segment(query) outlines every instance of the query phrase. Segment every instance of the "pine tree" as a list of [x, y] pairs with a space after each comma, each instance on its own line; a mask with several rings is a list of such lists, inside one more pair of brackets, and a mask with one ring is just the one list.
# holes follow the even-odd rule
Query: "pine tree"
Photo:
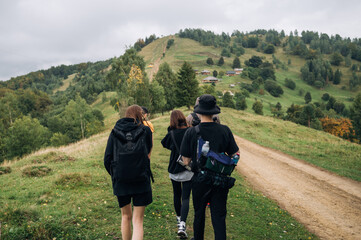
[[177, 78], [176, 74], [174, 74], [171, 68], [168, 63], [164, 62], [166, 63], [161, 64], [157, 73], [154, 79], [154, 80], [158, 82], [160, 86], [162, 86], [164, 90], [164, 94], [166, 101], [165, 110], [169, 110], [173, 109], [176, 105], [177, 101], [175, 93], [176, 84]]
[[222, 57], [221, 56], [217, 64], [218, 66], [222, 66], [224, 63], [224, 58]]
[[310, 92], [307, 92], [305, 95], [304, 99], [306, 104], [310, 103], [312, 100], [312, 98]]
[[213, 59], [211, 58], [207, 58], [206, 63], [209, 65], [214, 65]]
[[235, 57], [233, 61], [232, 68], [240, 68], [241, 66], [240, 59], [237, 57]]
[[222, 104], [224, 107], [235, 108], [235, 104], [234, 104], [232, 96], [231, 97], [230, 92], [227, 91], [223, 96], [223, 100], [222, 103], [224, 104]]
[[192, 107], [196, 99], [199, 95], [199, 84], [196, 78], [195, 72], [190, 64], [186, 62], [184, 62], [184, 63], [178, 72], [178, 79], [177, 79], [175, 92], [177, 97], [177, 106], [187, 106], [189, 110], [191, 105]]
[[333, 83], [336, 85], [340, 84], [341, 80], [341, 75], [342, 77], [341, 71], [338, 69], [337, 69], [334, 76]]
[[263, 106], [262, 102], [257, 100], [253, 105], [252, 108], [256, 114], [263, 115]]
[[356, 138], [361, 142], [361, 93], [359, 93], [354, 100], [353, 104], [350, 109], [350, 113], [352, 122], [352, 125], [355, 131]]

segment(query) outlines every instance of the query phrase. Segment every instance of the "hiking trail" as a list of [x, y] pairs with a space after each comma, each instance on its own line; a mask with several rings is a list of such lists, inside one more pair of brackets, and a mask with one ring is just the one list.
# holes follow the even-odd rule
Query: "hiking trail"
[[276, 201], [282, 208], [286, 210], [296, 219], [314, 233], [321, 239], [361, 239], [361, 183], [342, 177], [319, 168], [273, 149], [266, 148], [239, 137], [235, 135], [235, 139], [240, 149], [240, 160], [236, 168], [254, 188], [260, 191], [266, 196]]

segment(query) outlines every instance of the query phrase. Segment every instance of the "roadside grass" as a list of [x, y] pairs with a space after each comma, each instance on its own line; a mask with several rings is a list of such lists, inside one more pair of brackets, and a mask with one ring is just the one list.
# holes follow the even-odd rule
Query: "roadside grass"
[[347, 177], [357, 181], [361, 181], [361, 145], [355, 144], [321, 131], [314, 130], [288, 121], [279, 120], [272, 117], [261, 116], [231, 109], [226, 108], [222, 108], [221, 122], [231, 127], [234, 134], [266, 147], [279, 150], [292, 156], [310, 163], [314, 165], [335, 173], [341, 176]]
[[[3, 239], [121, 239], [120, 227], [121, 215], [116, 199], [112, 193], [111, 181], [103, 166], [103, 156], [106, 142], [113, 123], [106, 126], [106, 131], [76, 143], [61, 147], [44, 149], [17, 161], [7, 162], [6, 166], [11, 167], [12, 172], [0, 176], [0, 186], [1, 190], [0, 199], [0, 217]], [[236, 184], [230, 191], [228, 203], [227, 224], [228, 239], [318, 239], [315, 235], [311, 234], [285, 211], [278, 207], [276, 203], [268, 199], [259, 192], [255, 191], [239, 174], [235, 172]], [[160, 143], [161, 139], [165, 136], [169, 122], [169, 112], [163, 116], [157, 115], [152, 121], [156, 130], [154, 137], [154, 146], [151, 159], [151, 164], [155, 179], [153, 186], [153, 203], [146, 208], [144, 226], [145, 234], [144, 239], [176, 239], [176, 223], [172, 195], [172, 189], [167, 170], [169, 155], [169, 151], [163, 148]], [[52, 170], [49, 175], [30, 177], [23, 176], [22, 172], [26, 167], [45, 165]], [[207, 209], [205, 239], [214, 239], [209, 210]], [[190, 211], [187, 223], [189, 236], [193, 235], [192, 226], [194, 213], [191, 201]], [[119, 116], [115, 112], [105, 117], [115, 119]], [[181, 108], [185, 113], [189, 113], [187, 109]], [[234, 124], [230, 124], [231, 130], [235, 128]], [[110, 114], [110, 110], [101, 108]], [[224, 117], [224, 121], [229, 118]]]

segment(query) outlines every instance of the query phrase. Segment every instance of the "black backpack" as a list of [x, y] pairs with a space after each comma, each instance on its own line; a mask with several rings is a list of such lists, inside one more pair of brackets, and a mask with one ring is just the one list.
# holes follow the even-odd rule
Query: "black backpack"
[[146, 134], [145, 127], [141, 125], [134, 130], [129, 132], [125, 132], [115, 129], [112, 130], [112, 133], [115, 138], [113, 152], [113, 160], [111, 163], [112, 172], [112, 176], [113, 180], [121, 182], [129, 183], [136, 182], [142, 182], [146, 181], [150, 176], [154, 182], [150, 167], [150, 161], [148, 157], [147, 149], [146, 144]]

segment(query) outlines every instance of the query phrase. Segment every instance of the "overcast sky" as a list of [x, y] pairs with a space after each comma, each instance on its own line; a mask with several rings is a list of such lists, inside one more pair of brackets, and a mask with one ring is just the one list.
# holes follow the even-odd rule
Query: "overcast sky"
[[218, 33], [225, 32], [231, 34], [233, 30], [250, 31], [257, 29], [268, 29], [285, 30], [286, 34], [296, 29], [300, 32], [304, 30], [311, 30], [332, 35], [339, 34], [343, 37], [361, 38], [361, 1], [357, 0], [252, 0], [248, 1], [238, 0], [185, 0], [181, 1], [163, 0], [22, 0], [0, 0], [0, 80], [5, 80], [34, 71], [62, 64], [74, 64], [82, 62], [104, 60], [122, 55], [126, 46], [133, 45], [136, 40], [154, 34], [158, 36], [174, 34], [185, 28], [200, 28]]

